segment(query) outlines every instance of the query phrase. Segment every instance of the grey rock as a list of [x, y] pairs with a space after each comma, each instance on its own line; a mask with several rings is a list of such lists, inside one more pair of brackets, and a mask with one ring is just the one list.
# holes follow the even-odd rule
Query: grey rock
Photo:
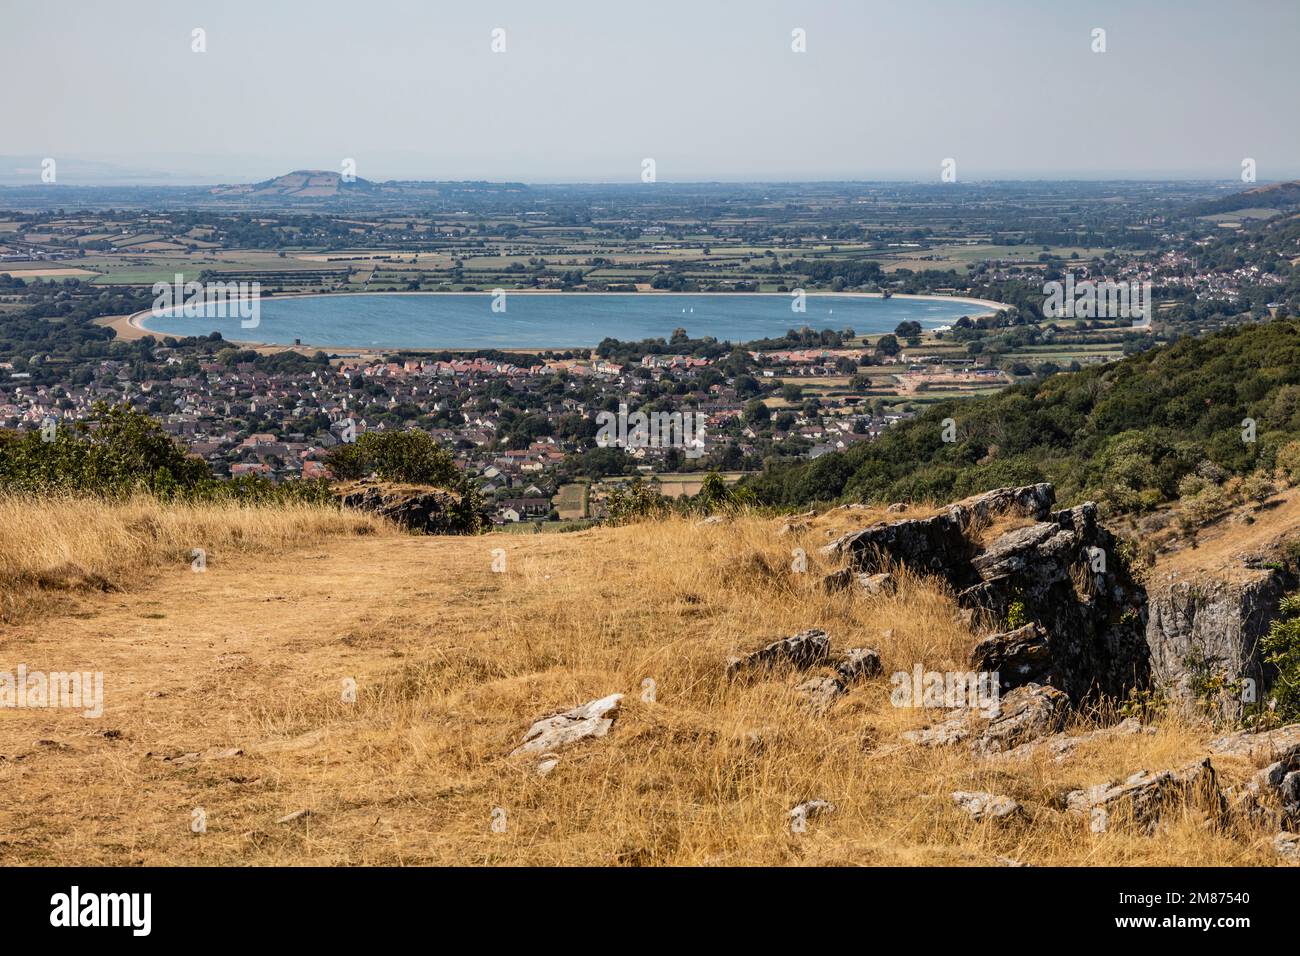
[[1040, 523], [1006, 532], [989, 545], [986, 551], [972, 559], [971, 564], [982, 581], [988, 582], [1014, 574], [1023, 573], [1045, 559], [1053, 561], [1070, 560], [1077, 542], [1074, 533], [1051, 523]]
[[1280, 790], [1289, 774], [1300, 769], [1300, 743], [1279, 755], [1277, 759], [1256, 774], [1254, 780], [1259, 788]]
[[858, 572], [850, 567], [827, 574], [822, 580], [823, 587], [828, 591], [834, 592], [854, 588], [861, 594], [869, 596], [879, 596], [893, 593], [895, 585], [894, 577], [888, 573], [869, 574]]
[[1028, 741], [1051, 735], [1061, 730], [1068, 716], [1070, 704], [1068, 697], [1061, 691], [1049, 686], [1029, 684], [1017, 688], [1001, 698], [999, 713], [987, 725], [974, 743], [974, 749], [985, 754], [997, 753], [1009, 750]]
[[956, 804], [976, 821], [987, 820], [1004, 821], [1021, 813], [1023, 808], [1018, 802], [1009, 797], [985, 792], [955, 791], [951, 795]]
[[978, 730], [978, 722], [975, 716], [968, 712], [962, 711], [937, 724], [922, 729], [904, 732], [901, 736], [906, 741], [926, 747], [950, 746], [972, 738]]
[[895, 588], [895, 580], [893, 576], [885, 571], [877, 574], [861, 575], [857, 579], [860, 587], [867, 594], [873, 596], [892, 594]]
[[816, 714], [824, 714], [840, 697], [846, 695], [851, 684], [860, 680], [878, 675], [882, 669], [879, 654], [874, 649], [854, 648], [846, 652], [838, 661], [834, 662], [835, 676], [815, 676], [800, 684], [795, 690]]
[[1292, 771], [1287, 773], [1283, 778], [1278, 788], [1279, 794], [1284, 810], [1290, 818], [1300, 817], [1300, 771]]
[[391, 520], [404, 529], [431, 534], [462, 534], [473, 530], [459, 514], [460, 497], [453, 492], [427, 487], [396, 484], [371, 478], [367, 478], [337, 486], [333, 493], [343, 506], [369, 513]]
[[870, 648], [853, 648], [846, 651], [835, 666], [838, 679], [846, 685], [865, 679], [877, 676], [882, 673], [883, 668], [879, 652]]
[[[1145, 641], [1144, 592], [1128, 575], [1112, 535], [1098, 523], [1096, 506], [1090, 503], [1051, 513], [1054, 492], [1048, 484], [995, 490], [960, 502], [931, 517], [878, 523], [843, 536], [823, 550], [828, 556], [847, 559], [849, 568], [827, 584], [850, 587], [858, 575], [882, 574], [900, 566], [918, 574], [938, 576], [958, 593], [959, 606], [966, 616], [1006, 621], [1014, 610], [1042, 629], [1013, 648], [986, 647], [985, 653], [1008, 660], [1008, 685], [1034, 682], [1059, 687], [1076, 703], [1098, 696], [1124, 697], [1131, 688], [1147, 686], [1151, 657]], [[1007, 513], [1025, 515], [1037, 523], [1009, 531], [984, 546], [974, 533], [991, 517]], [[1103, 568], [1093, 569], [1093, 558], [1099, 553], [1110, 557]], [[1086, 593], [1079, 593], [1079, 581], [1087, 581]]]
[[836, 808], [834, 804], [820, 799], [815, 799], [798, 804], [788, 812], [793, 827], [797, 827], [804, 822], [835, 812]]
[[1217, 786], [1216, 772], [1208, 759], [1180, 770], [1138, 771], [1121, 783], [1108, 783], [1070, 792], [1064, 797], [1067, 811], [1090, 818], [1094, 832], [1104, 832], [1117, 826], [1131, 825], [1148, 834], [1154, 833], [1164, 813], [1179, 806], [1192, 805], [1208, 810], [1216, 816], [1222, 816], [1227, 807], [1227, 802]]
[[1300, 722], [1269, 731], [1259, 732], [1238, 732], [1215, 739], [1208, 745], [1212, 753], [1258, 759], [1276, 760], [1289, 753], [1300, 744]]
[[540, 760], [536, 767], [535, 771], [538, 776], [547, 776], [558, 766], [559, 760], [558, 756], [552, 753], [548, 753], [542, 755]]
[[727, 677], [734, 678], [748, 671], [779, 666], [787, 666], [803, 669], [825, 662], [829, 655], [831, 638], [821, 629], [809, 629], [787, 638], [770, 643], [761, 649], [745, 656], [728, 661]]
[[[1038, 679], [1064, 690], [1075, 704], [1097, 696], [1124, 697], [1131, 688], [1147, 686], [1149, 678], [1149, 656], [1142, 617], [1145, 595], [1118, 558], [1115, 538], [1097, 522], [1096, 506], [1090, 503], [1052, 514], [1049, 521], [1009, 531], [992, 542], [970, 565], [978, 581], [958, 591], [959, 606], [1004, 621], [1016, 607], [1025, 619], [1040, 626], [1047, 645], [1045, 665], [1039, 648], [1026, 660]], [[1092, 570], [1096, 555], [1108, 556], [1102, 571]], [[1079, 591], [1079, 580], [1088, 582], [1085, 594]], [[961, 587], [961, 579], [953, 579], [954, 586]]]
[[1274, 850], [1278, 856], [1287, 861], [1300, 862], [1300, 834], [1284, 831], [1280, 831], [1274, 838], [1273, 844]]
[[536, 721], [525, 734], [521, 745], [511, 752], [511, 756], [527, 753], [543, 753], [556, 750], [584, 739], [604, 737], [613, 725], [623, 694], [613, 694], [606, 697], [590, 701], [580, 707]]
[[829, 573], [822, 578], [821, 585], [827, 592], [835, 592], [849, 588], [860, 575], [851, 568], [847, 567]]
[[161, 756], [162, 762], [179, 767], [205, 762], [230, 759], [243, 755], [244, 751], [239, 748], [213, 748], [200, 752], [189, 752], [174, 756]]
[[846, 687], [833, 678], [821, 676], [812, 678], [802, 683], [796, 688], [796, 692], [802, 697], [815, 714], [823, 714], [831, 707], [838, 698], [846, 693]]
[[964, 499], [956, 504], [969, 510], [973, 517], [982, 520], [1005, 514], [1014, 514], [1042, 520], [1047, 517], [1055, 501], [1054, 488], [1050, 483], [1045, 482], [1026, 486], [997, 489]]
[[1125, 735], [1146, 734], [1157, 734], [1157, 728], [1142, 725], [1138, 719], [1130, 717], [1111, 727], [1102, 728], [1078, 735], [1056, 734], [1044, 739], [1033, 741], [1019, 745], [999, 755], [1003, 759], [1010, 761], [1027, 759], [1037, 753], [1044, 752], [1055, 762], [1060, 763], [1072, 755], [1077, 748], [1083, 744]]
[[[1283, 575], [1272, 570], [1260, 570], [1244, 581], [1170, 579], [1147, 587], [1148, 615], [1145, 637], [1150, 650], [1153, 681], [1169, 696], [1188, 704], [1198, 703], [1193, 686], [1197, 661], [1206, 662], [1231, 685], [1246, 678], [1254, 681], [1257, 698], [1262, 699], [1271, 672], [1261, 659], [1260, 643], [1276, 614], [1277, 604], [1288, 588]], [[1241, 717], [1245, 704], [1240, 693], [1227, 692], [1214, 702], [1221, 716], [1231, 720]]]
[[1052, 687], [1031, 684], [1018, 688], [1001, 698], [998, 715], [990, 719], [982, 718], [977, 712], [963, 710], [941, 723], [922, 730], [905, 732], [902, 739], [927, 747], [944, 746], [967, 742], [973, 752], [983, 755], [1000, 754], [1032, 741], [1055, 733], [1061, 729], [1069, 713], [1069, 699], [1064, 693]]
[[1001, 690], [1009, 690], [1028, 683], [1045, 683], [1050, 676], [1051, 654], [1046, 632], [1039, 625], [1031, 623], [1014, 630], [989, 636], [978, 643], [972, 653], [971, 666], [976, 671], [998, 673]]
[[965, 563], [974, 555], [974, 547], [964, 534], [969, 515], [960, 508], [951, 508], [932, 517], [875, 524], [863, 530], [844, 535], [821, 550], [828, 557], [848, 557], [855, 569], [869, 574], [889, 571], [893, 562], [919, 573], [944, 574], [951, 568]]

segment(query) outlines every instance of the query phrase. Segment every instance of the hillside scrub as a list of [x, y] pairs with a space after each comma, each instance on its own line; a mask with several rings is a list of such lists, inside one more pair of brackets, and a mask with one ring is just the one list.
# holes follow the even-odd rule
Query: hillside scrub
[[[1300, 322], [1281, 321], [1244, 325], [1202, 338], [1188, 338], [1109, 364], [1015, 385], [993, 396], [939, 404], [885, 432], [878, 440], [810, 461], [774, 461], [746, 483], [762, 502], [786, 507], [841, 500], [876, 502], [955, 499], [994, 487], [1051, 481], [1062, 504], [1096, 499], [1112, 514], [1147, 510], [1179, 496], [1179, 483], [1206, 460], [1230, 476], [1270, 476], [1277, 466], [1291, 475], [1300, 471], [1296, 440], [1300, 432]], [[944, 419], [954, 419], [956, 441], [943, 442]]]
[[197, 501], [286, 502], [325, 503], [331, 499], [326, 481], [296, 480], [277, 484], [261, 476], [247, 475], [225, 480], [214, 477], [205, 461], [188, 455], [156, 420], [126, 404], [112, 405], [98, 403], [89, 418], [68, 423], [48, 422], [41, 429], [22, 432], [0, 431], [0, 493], [37, 495], [73, 494], [122, 499], [144, 494], [159, 498]]

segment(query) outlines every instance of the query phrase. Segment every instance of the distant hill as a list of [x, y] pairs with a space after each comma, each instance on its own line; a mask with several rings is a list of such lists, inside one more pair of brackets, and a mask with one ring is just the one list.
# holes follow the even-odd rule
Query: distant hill
[[1243, 209], [1260, 209], [1264, 208], [1283, 209], [1300, 206], [1300, 181], [1290, 181], [1262, 186], [1238, 192], [1220, 199], [1199, 203], [1191, 207], [1188, 212], [1193, 215], [1210, 215], [1235, 211]]
[[358, 177], [346, 182], [339, 172], [321, 170], [297, 170], [276, 178], [253, 184], [215, 186], [209, 192], [216, 196], [243, 196], [251, 198], [268, 197], [287, 197], [309, 199], [328, 198], [350, 193], [369, 193], [376, 190], [376, 184]]
[[351, 181], [345, 181], [339, 172], [324, 170], [296, 170], [278, 177], [251, 184], [217, 185], [206, 190], [206, 196], [220, 203], [271, 202], [285, 201], [295, 207], [301, 204], [323, 208], [359, 201], [376, 207], [399, 206], [414, 201], [452, 203], [495, 197], [507, 198], [528, 191], [528, 187], [518, 183], [493, 183], [477, 181], [444, 181], [390, 180], [378, 182], [357, 177]]

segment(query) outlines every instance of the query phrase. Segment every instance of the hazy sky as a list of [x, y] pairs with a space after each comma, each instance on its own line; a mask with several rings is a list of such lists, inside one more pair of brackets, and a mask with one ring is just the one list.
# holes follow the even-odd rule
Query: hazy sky
[[[355, 158], [360, 177], [548, 181], [637, 181], [643, 157], [655, 159], [659, 181], [798, 179], [938, 179], [942, 160], [955, 158], [958, 179], [1171, 176], [1239, 179], [1243, 157], [1256, 159], [1259, 180], [1300, 177], [1300, 2], [1296, 0], [893, 0], [886, 2], [743, 0], [526, 0], [519, 2], [212, 0], [0, 0], [0, 59], [10, 80], [0, 115], [0, 157], [94, 159], [204, 182], [255, 180], [297, 168], [339, 169], [343, 158]], [[207, 53], [192, 53], [191, 30], [206, 29]], [[807, 53], [791, 52], [793, 29], [805, 29]], [[492, 53], [492, 29], [505, 29], [506, 53]], [[1093, 53], [1092, 30], [1105, 28], [1106, 53]], [[58, 181], [74, 184], [67, 162]]]

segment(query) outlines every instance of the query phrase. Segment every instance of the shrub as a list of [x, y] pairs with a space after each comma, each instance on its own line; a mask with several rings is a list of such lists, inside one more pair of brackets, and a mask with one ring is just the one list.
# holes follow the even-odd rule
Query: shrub
[[1191, 498], [1183, 500], [1182, 504], [1188, 516], [1194, 521], [1200, 524], [1204, 524], [1212, 520], [1223, 512], [1227, 505], [1224, 494], [1218, 486], [1209, 485]]
[[1223, 482], [1227, 478], [1229, 473], [1223, 468], [1214, 462], [1207, 460], [1202, 460], [1196, 467], [1195, 474], [1207, 481], [1218, 484]]
[[1019, 599], [1012, 601], [1008, 609], [1006, 623], [1007, 630], [1014, 630], [1024, 626], [1029, 623], [1024, 602]]
[[0, 443], [0, 487], [10, 492], [33, 493], [75, 492], [117, 497], [143, 490], [166, 497], [197, 485], [212, 476], [204, 462], [188, 457], [158, 423], [127, 405], [109, 406], [102, 403], [94, 407], [90, 420], [56, 425], [50, 437], [39, 431], [8, 433]]
[[755, 495], [749, 489], [729, 486], [717, 472], [710, 472], [705, 475], [698, 493], [694, 497], [671, 499], [664, 497], [655, 486], [638, 478], [626, 485], [614, 488], [607, 501], [607, 520], [613, 524], [622, 524], [673, 514], [689, 515], [698, 514], [708, 515], [735, 510], [753, 504]]
[[1261, 476], [1252, 475], [1242, 480], [1240, 487], [1241, 494], [1249, 501], [1260, 502], [1266, 501], [1276, 493], [1276, 487], [1272, 482]]
[[1300, 720], [1300, 592], [1286, 596], [1279, 604], [1279, 614], [1261, 643], [1265, 661], [1277, 668], [1277, 677], [1271, 690], [1267, 706], [1273, 717], [1282, 723]]
[[119, 499], [143, 492], [165, 500], [259, 502], [294, 501], [320, 503], [331, 500], [325, 481], [293, 481], [277, 484], [261, 476], [244, 476], [230, 480], [215, 479], [204, 461], [190, 456], [155, 420], [125, 404], [111, 406], [99, 402], [85, 421], [57, 425], [49, 440], [39, 431], [0, 433], [0, 490], [16, 494], [41, 495], [71, 493]]
[[661, 494], [655, 486], [637, 478], [627, 485], [619, 486], [612, 489], [607, 500], [607, 519], [609, 523], [618, 525], [665, 515], [672, 509], [671, 502]]
[[1300, 441], [1292, 441], [1282, 446], [1278, 451], [1276, 457], [1277, 467], [1291, 484], [1300, 483]]
[[327, 462], [335, 477], [345, 480], [361, 478], [372, 474], [389, 481], [428, 485], [460, 492], [464, 490], [467, 480], [450, 453], [439, 445], [433, 437], [424, 431], [412, 429], [398, 432], [368, 432], [359, 437], [356, 442], [338, 445], [327, 454]]

